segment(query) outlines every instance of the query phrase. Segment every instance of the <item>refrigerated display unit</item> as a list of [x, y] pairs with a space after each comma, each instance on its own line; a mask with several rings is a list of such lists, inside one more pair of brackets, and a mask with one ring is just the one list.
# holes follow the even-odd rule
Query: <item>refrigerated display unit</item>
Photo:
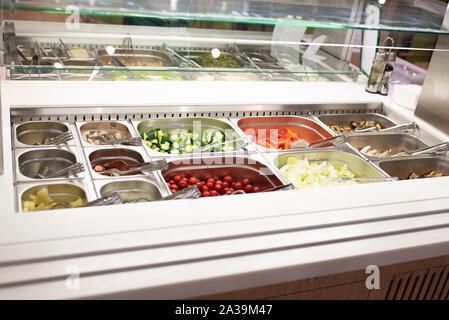
[[[41, 1], [3, 2], [1, 90], [2, 204], [0, 230], [0, 297], [5, 298], [173, 298], [303, 299], [312, 298], [401, 299], [447, 299], [449, 290], [449, 178], [447, 96], [442, 61], [447, 61], [448, 3], [435, 2], [429, 7], [405, 1], [384, 5], [377, 26], [369, 23], [368, 1], [243, 1], [189, 2]], [[439, 39], [435, 49], [395, 46], [394, 50], [425, 50], [434, 52], [416, 113], [400, 106], [391, 97], [365, 92], [366, 76], [351, 62], [352, 50], [358, 47], [357, 30], [375, 32], [381, 37], [415, 32]], [[138, 16], [150, 24], [155, 18], [185, 21], [186, 26], [131, 26]], [[380, 288], [369, 289], [364, 283], [372, 266], [380, 267]], [[119, 24], [85, 23], [79, 20], [107, 15], [121, 19]], [[223, 22], [249, 25], [262, 31], [220, 29]], [[176, 200], [189, 185], [200, 190]], [[121, 203], [98, 202], [103, 196], [109, 200], [118, 193]], [[400, 8], [407, 20], [388, 14]], [[377, 43], [362, 49], [387, 50]], [[41, 14], [61, 22], [43, 21]], [[210, 28], [193, 28], [197, 22]]]

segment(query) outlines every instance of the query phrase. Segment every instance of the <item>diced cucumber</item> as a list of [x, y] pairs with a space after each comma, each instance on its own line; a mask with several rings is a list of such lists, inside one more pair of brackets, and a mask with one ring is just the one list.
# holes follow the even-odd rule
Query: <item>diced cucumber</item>
[[170, 144], [168, 141], [162, 144], [161, 145], [161, 149], [164, 150], [169, 150], [170, 146]]

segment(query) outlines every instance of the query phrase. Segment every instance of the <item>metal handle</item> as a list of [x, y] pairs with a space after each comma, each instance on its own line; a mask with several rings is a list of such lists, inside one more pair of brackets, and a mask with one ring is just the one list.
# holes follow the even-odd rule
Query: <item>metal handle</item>
[[163, 160], [159, 160], [151, 162], [151, 163], [140, 166], [138, 166], [128, 170], [120, 172], [120, 175], [132, 173], [142, 171], [151, 171], [164, 170], [168, 168], [168, 164], [166, 160], [162, 159]]
[[344, 134], [337, 136], [328, 138], [318, 141], [310, 143], [309, 148], [312, 147], [316, 147], [327, 144], [330, 142], [335, 145], [336, 144], [344, 143], [347, 141], [347, 137], [346, 134]]
[[111, 194], [111, 195], [100, 198], [87, 203], [84, 207], [100, 206], [107, 205], [118, 204], [122, 204], [122, 200], [119, 194], [115, 192]]
[[411, 123], [402, 124], [393, 126], [388, 128], [378, 130], [375, 126], [362, 129], [358, 129], [354, 132], [358, 133], [361, 133], [374, 131], [381, 132], [387, 132], [397, 130], [413, 130], [417, 129], [417, 124], [414, 122], [409, 122]]
[[46, 178], [46, 179], [58, 177], [62, 175], [69, 174], [74, 174], [82, 172], [86, 171], [85, 170], [84, 165], [81, 163], [79, 162], [74, 164], [60, 170], [50, 175], [43, 177]]
[[341, 178], [332, 178], [328, 181], [337, 182], [356, 181], [396, 181], [399, 179], [396, 177], [380, 177], [354, 178], [343, 177]]
[[177, 192], [169, 196], [162, 198], [162, 200], [168, 200], [187, 199], [196, 199], [200, 197], [201, 196], [201, 192], [200, 191], [196, 185], [191, 185], [193, 186], [188, 187]]
[[264, 72], [262, 72], [263, 71], [244, 51], [240, 50], [240, 49], [235, 43], [231, 43], [228, 47], [229, 48], [244, 60], [248, 62], [252, 67], [260, 71], [262, 71], [259, 73], [261, 73], [263, 78], [266, 79], [272, 80], [273, 78], [271, 74]]
[[210, 144], [200, 148], [198, 151], [199, 152], [203, 152], [212, 148], [218, 147], [218, 146], [230, 143], [234, 143], [239, 141], [243, 141], [245, 142], [233, 151], [235, 151], [241, 149], [246, 146], [250, 143], [252, 142], [252, 137], [248, 136], [244, 136], [246, 137], [242, 137], [235, 139], [222, 142], [213, 144]]
[[263, 192], [268, 192], [282, 190], [293, 190], [295, 189], [293, 183], [290, 183], [286, 184], [272, 188], [260, 191]]
[[440, 152], [449, 151], [449, 142], [445, 142], [440, 144], [420, 149], [411, 153], [403, 152], [398, 153], [390, 157], [407, 156], [411, 156], [425, 154], [432, 154]]
[[128, 138], [113, 140], [107, 141], [115, 144], [128, 144], [136, 146], [138, 146], [142, 145], [142, 139], [139, 137], [135, 137], [133, 138]]

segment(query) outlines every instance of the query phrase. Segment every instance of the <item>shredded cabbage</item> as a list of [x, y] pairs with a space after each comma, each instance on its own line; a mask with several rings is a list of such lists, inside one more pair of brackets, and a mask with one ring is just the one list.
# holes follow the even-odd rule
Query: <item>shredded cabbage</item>
[[306, 159], [301, 160], [294, 157], [289, 157], [287, 160], [287, 164], [280, 169], [280, 170], [286, 178], [298, 188], [325, 187], [339, 185], [350, 185], [357, 184], [357, 182], [352, 180], [342, 182], [334, 181], [330, 181], [330, 179], [337, 178], [355, 178], [355, 174], [349, 170], [346, 164], [343, 164], [341, 168], [337, 169], [334, 165], [326, 161], [310, 161]]

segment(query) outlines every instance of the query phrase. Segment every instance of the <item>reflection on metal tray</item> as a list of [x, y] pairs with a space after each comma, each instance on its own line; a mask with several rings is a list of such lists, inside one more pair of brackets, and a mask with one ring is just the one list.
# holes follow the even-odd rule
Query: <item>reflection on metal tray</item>
[[[54, 138], [63, 133], [69, 131], [68, 123], [49, 121], [33, 121], [19, 124], [15, 126], [15, 134], [16, 140], [15, 147], [42, 147], [42, 145], [35, 145], [35, 143], [42, 144], [48, 139]], [[66, 144], [73, 145], [73, 140], [69, 140]]]
[[[77, 161], [77, 157], [73, 151], [69, 149], [55, 148], [47, 148], [45, 149], [24, 149], [24, 152], [20, 152], [16, 157], [16, 161], [18, 168], [17, 180], [30, 180], [41, 179], [36, 177], [40, 169], [47, 167], [54, 172], [56, 172], [76, 163]], [[66, 179], [70, 176], [66, 175], [52, 179]], [[77, 177], [81, 177], [83, 173], [79, 173], [74, 176]], [[22, 175], [28, 179], [21, 179], [21, 175]]]
[[[413, 135], [408, 133], [401, 133], [367, 133], [355, 135], [351, 135], [347, 137], [348, 143], [352, 145], [356, 149], [360, 151], [363, 147], [369, 146], [373, 149], [377, 150], [378, 153], [388, 152], [388, 155], [393, 155], [402, 152], [412, 152], [429, 146], [427, 143]], [[364, 153], [362, 154], [368, 158], [375, 159], [379, 159], [379, 157]]]
[[371, 121], [375, 123], [379, 123], [382, 128], [388, 128], [397, 125], [397, 124], [387, 117], [383, 115], [374, 113], [371, 114], [367, 113], [362, 114], [340, 114], [322, 115], [318, 116], [318, 119], [328, 126], [336, 125], [340, 127], [348, 126], [352, 128], [352, 122]]
[[123, 203], [130, 203], [141, 202], [156, 201], [162, 199], [163, 195], [159, 189], [154, 183], [142, 180], [122, 180], [118, 181], [110, 182], [104, 184], [99, 188], [101, 197], [108, 196], [115, 192], [119, 194], [121, 198]]
[[[293, 116], [282, 116], [280, 117], [251, 117], [240, 119], [237, 123], [238, 127], [246, 134], [251, 136], [263, 134], [268, 138], [270, 135], [272, 129], [275, 133], [282, 129], [289, 129], [299, 136], [300, 139], [304, 139], [311, 143], [325, 138], [329, 138], [333, 136], [323, 126], [311, 119], [303, 117]], [[263, 147], [265, 146], [258, 145], [264, 151], [271, 151], [274, 150]]]
[[[210, 178], [219, 179], [227, 175], [231, 176], [235, 180], [240, 180], [244, 178], [250, 179], [253, 186], [258, 186], [262, 191], [271, 188], [285, 184], [280, 177], [279, 177], [264, 163], [262, 157], [255, 156], [226, 156], [196, 157], [188, 159], [179, 159], [169, 161], [167, 170], [162, 171], [163, 179], [172, 179], [175, 175], [190, 176], [194, 176], [198, 178]], [[166, 185], [168, 192], [171, 192]]]
[[379, 162], [379, 167], [391, 176], [397, 177], [401, 180], [405, 180], [409, 179], [410, 175], [413, 173], [419, 176], [422, 176], [428, 174], [433, 171], [437, 173], [441, 173], [445, 176], [449, 176], [449, 159], [444, 157], [416, 156], [412, 157], [393, 159], [383, 160]]
[[[350, 153], [336, 150], [320, 150], [318, 151], [301, 151], [284, 153], [278, 156], [273, 155], [272, 157], [274, 165], [279, 169], [286, 165], [288, 158], [293, 157], [301, 160], [306, 159], [309, 161], [317, 162], [327, 161], [339, 170], [345, 163], [349, 170], [354, 173], [356, 178], [381, 178], [386, 176], [378, 169], [360, 157]], [[373, 181], [360, 181], [357, 183], [368, 183]]]

